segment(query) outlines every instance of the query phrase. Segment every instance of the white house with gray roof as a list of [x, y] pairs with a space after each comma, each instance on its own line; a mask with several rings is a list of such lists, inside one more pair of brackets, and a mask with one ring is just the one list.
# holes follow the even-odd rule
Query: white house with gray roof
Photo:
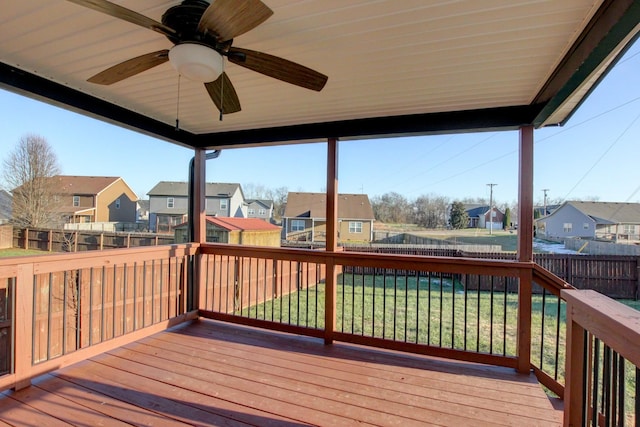
[[536, 221], [536, 236], [541, 238], [558, 239], [573, 237], [619, 241], [640, 241], [640, 204], [636, 203], [567, 201], [549, 215]]
[[[172, 233], [175, 226], [188, 221], [188, 182], [181, 182], [161, 181], [148, 192], [149, 200], [149, 226], [152, 231], [163, 233]], [[206, 215], [224, 217], [247, 217], [247, 208], [241, 186], [237, 183], [206, 183]]]

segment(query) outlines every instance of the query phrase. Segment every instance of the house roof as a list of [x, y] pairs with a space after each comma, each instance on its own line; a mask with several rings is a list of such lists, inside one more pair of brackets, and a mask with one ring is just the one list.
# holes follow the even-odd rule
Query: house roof
[[[188, 197], [188, 182], [181, 182], [161, 181], [152, 188], [147, 194], [150, 196], [179, 196]], [[206, 197], [231, 197], [236, 191], [241, 190], [240, 184], [236, 183], [206, 183]]]
[[280, 230], [280, 227], [257, 218], [247, 218], [225, 217], [215, 217], [207, 216], [207, 222], [214, 224], [222, 228], [224, 228], [230, 231], [238, 230], [243, 231], [259, 231]]
[[[326, 194], [322, 193], [288, 192], [287, 201], [284, 216], [288, 218], [317, 218], [321, 219], [326, 218]], [[338, 218], [343, 219], [353, 219], [374, 220], [373, 210], [367, 195], [363, 194], [338, 194]]]
[[[280, 227], [277, 226], [258, 218], [247, 218], [225, 217], [206, 216], [206, 221], [211, 224], [215, 225], [228, 231], [267, 231], [280, 230]], [[189, 223], [183, 223], [176, 227], [186, 227]]]
[[12, 194], [5, 190], [0, 189], [0, 221], [8, 220], [12, 218]]
[[[305, 65], [328, 76], [328, 83], [320, 93], [278, 81], [230, 62], [224, 68], [238, 95], [243, 110], [220, 119], [203, 85], [182, 78], [180, 89], [180, 130], [175, 130], [178, 77], [167, 62], [107, 87], [87, 82], [89, 77], [116, 64], [147, 53], [169, 49], [173, 45], [160, 33], [71, 1], [53, 0], [4, 1], [0, 22], [4, 42], [0, 46], [0, 86], [7, 89], [186, 146], [209, 148], [320, 140], [332, 135], [343, 139], [408, 134], [423, 134], [490, 129], [513, 129], [523, 125], [545, 126], [564, 122], [636, 38], [640, 27], [640, 2], [632, 0], [572, 0], [554, 1], [504, 0], [486, 1], [344, 0], [340, 2], [263, 0], [275, 12], [266, 22], [233, 39], [233, 46], [261, 51]], [[117, 4], [156, 21], [180, 0], [117, 0]]]
[[[598, 224], [640, 224], [640, 203], [603, 202], [579, 201], [567, 201], [564, 205], [571, 205], [586, 215], [590, 217]], [[563, 208], [561, 207], [556, 212]]]
[[248, 199], [244, 202], [248, 205], [255, 203], [259, 204], [263, 206], [268, 209], [271, 209], [273, 206], [273, 200], [259, 199]]
[[75, 195], [97, 195], [112, 184], [122, 178], [116, 177], [106, 177], [84, 176], [71, 176], [60, 175], [53, 177], [56, 183], [56, 189], [60, 194]]

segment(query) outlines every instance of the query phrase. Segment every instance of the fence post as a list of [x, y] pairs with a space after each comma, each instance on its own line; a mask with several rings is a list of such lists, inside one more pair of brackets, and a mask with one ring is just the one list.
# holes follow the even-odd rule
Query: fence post
[[51, 252], [53, 247], [53, 230], [49, 230], [48, 235], [48, 251]]
[[29, 230], [27, 227], [24, 232], [24, 249], [28, 250], [29, 248]]
[[77, 229], [74, 233], [74, 252], [77, 252], [78, 248], [78, 233]]
[[101, 232], [100, 235], [100, 250], [103, 250], [104, 240], [104, 233]]

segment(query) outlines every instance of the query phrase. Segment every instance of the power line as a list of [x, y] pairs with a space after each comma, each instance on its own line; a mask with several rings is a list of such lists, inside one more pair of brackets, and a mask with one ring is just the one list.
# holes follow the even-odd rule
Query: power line
[[635, 118], [624, 130], [609, 146], [599, 157], [593, 164], [578, 181], [565, 196], [562, 200], [566, 200], [570, 194], [574, 191], [599, 163], [606, 155], [622, 138], [627, 132], [635, 123], [640, 117], [639, 113]]

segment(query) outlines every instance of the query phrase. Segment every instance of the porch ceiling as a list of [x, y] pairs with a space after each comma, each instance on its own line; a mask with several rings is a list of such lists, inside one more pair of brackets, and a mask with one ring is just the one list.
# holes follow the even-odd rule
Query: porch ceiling
[[[85, 82], [90, 76], [124, 60], [173, 46], [163, 35], [64, 0], [24, 0], [4, 3], [0, 19], [0, 86], [180, 144], [208, 148], [308, 140], [330, 137], [348, 138], [490, 129], [511, 129], [528, 124], [542, 126], [564, 122], [639, 32], [640, 3], [632, 0], [489, 0], [480, 2], [472, 0], [319, 0], [315, 1], [263, 0], [275, 13], [263, 24], [234, 40], [234, 46], [261, 51], [303, 64], [330, 76], [326, 87], [318, 93], [277, 81], [228, 62], [225, 68], [239, 96], [243, 111], [218, 119], [218, 113], [201, 84], [181, 79], [179, 114], [181, 131], [175, 131], [178, 76], [168, 63], [107, 87]], [[115, 0], [121, 5], [159, 21], [164, 10], [180, 2], [161, 0]]]

